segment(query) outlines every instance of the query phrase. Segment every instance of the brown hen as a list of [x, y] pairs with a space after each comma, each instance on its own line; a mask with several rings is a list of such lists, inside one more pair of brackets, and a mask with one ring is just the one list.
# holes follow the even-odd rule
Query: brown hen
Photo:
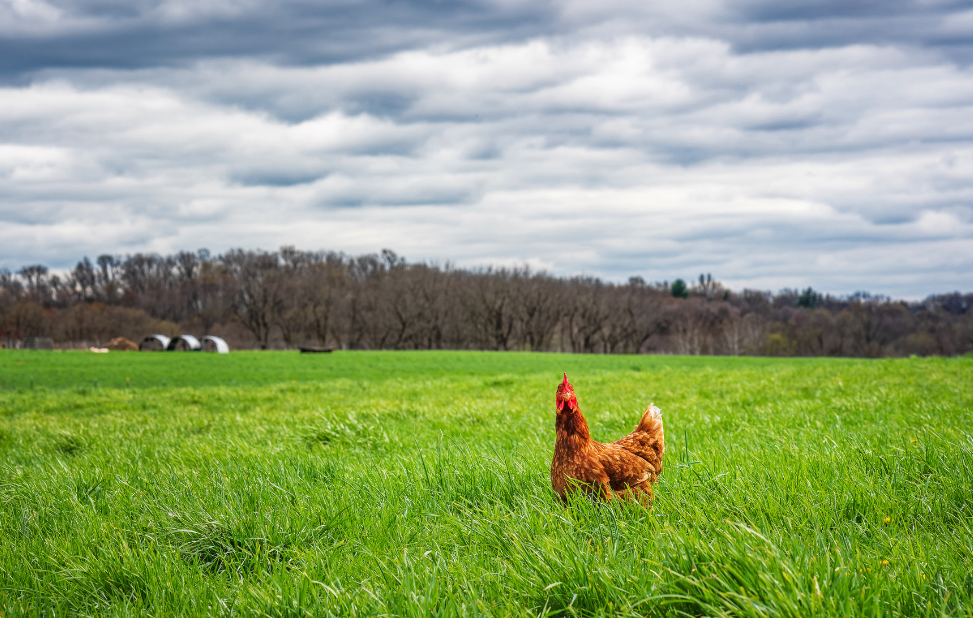
[[591, 439], [587, 423], [579, 408], [573, 386], [569, 383], [565, 372], [563, 383], [558, 386], [556, 398], [556, 441], [551, 470], [552, 489], [564, 500], [573, 490], [581, 490], [609, 500], [616, 496], [633, 498], [643, 503], [652, 503], [652, 485], [661, 473], [664, 447], [663, 423], [660, 409], [651, 404], [645, 410], [638, 425], [632, 433], [612, 443], [603, 444]]

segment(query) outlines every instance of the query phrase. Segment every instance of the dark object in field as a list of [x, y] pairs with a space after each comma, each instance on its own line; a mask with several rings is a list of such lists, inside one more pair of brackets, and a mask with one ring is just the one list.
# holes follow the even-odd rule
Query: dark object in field
[[139, 351], [165, 351], [171, 339], [165, 335], [157, 334], [146, 336], [139, 345]]
[[313, 346], [302, 346], [299, 348], [301, 353], [330, 353], [334, 351], [333, 348]]
[[51, 338], [47, 337], [29, 337], [24, 339], [21, 345], [21, 349], [36, 349], [53, 350], [53, 343]]
[[660, 409], [650, 403], [634, 431], [627, 436], [612, 443], [602, 444], [591, 439], [587, 423], [579, 408], [575, 393], [565, 374], [563, 382], [558, 386], [556, 397], [556, 440], [551, 470], [551, 478], [554, 491], [564, 500], [568, 494], [578, 490], [609, 500], [615, 497], [632, 498], [648, 506], [652, 500], [652, 485], [662, 471], [664, 444], [663, 424]]
[[117, 337], [110, 340], [105, 346], [108, 350], [115, 351], [135, 351], [139, 349], [139, 346], [132, 341], [122, 337]]
[[195, 337], [191, 335], [184, 334], [171, 340], [166, 349], [169, 351], [199, 351], [201, 347], [200, 343]]

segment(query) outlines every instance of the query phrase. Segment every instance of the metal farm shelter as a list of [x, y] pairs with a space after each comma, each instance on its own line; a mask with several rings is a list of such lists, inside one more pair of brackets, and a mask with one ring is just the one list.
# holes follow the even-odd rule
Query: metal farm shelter
[[202, 339], [202, 351], [207, 352], [214, 352], [222, 354], [225, 354], [229, 352], [228, 344], [220, 337], [206, 335]]
[[166, 350], [170, 342], [170, 338], [164, 335], [158, 334], [146, 336], [139, 345], [139, 351], [162, 351]]
[[184, 334], [171, 340], [166, 349], [170, 351], [199, 351], [201, 348], [200, 342], [193, 336]]

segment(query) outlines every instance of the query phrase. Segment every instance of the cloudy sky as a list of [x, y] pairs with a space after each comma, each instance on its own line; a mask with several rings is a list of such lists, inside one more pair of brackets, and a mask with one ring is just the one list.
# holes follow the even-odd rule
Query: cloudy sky
[[365, 254], [389, 247], [409, 259], [467, 266], [527, 264], [560, 275], [583, 273], [620, 281], [637, 274], [651, 281], [710, 273], [736, 289], [811, 286], [842, 295], [861, 289], [907, 299], [973, 287], [973, 2], [884, 0], [878, 1], [687, 0], [677, 3], [613, 0], [354, 1], [270, 0], [0, 0], [0, 266], [15, 270], [30, 262], [68, 269], [83, 255], [295, 246]]

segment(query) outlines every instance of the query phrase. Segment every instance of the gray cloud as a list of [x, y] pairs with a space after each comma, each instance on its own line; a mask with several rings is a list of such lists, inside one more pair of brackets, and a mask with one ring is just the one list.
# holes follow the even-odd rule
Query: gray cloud
[[736, 287], [813, 286], [844, 294], [862, 289], [908, 297], [973, 286], [973, 77], [954, 38], [973, 29], [973, 11], [965, 4], [808, 5], [687, 3], [678, 14], [623, 1], [593, 9], [591, 3], [269, 4], [261, 2], [62, 3], [8, 0], [0, 8], [0, 71], [7, 75], [0, 97], [0, 265], [12, 268], [35, 261], [66, 268], [84, 254], [289, 245], [361, 252], [391, 247], [411, 258], [468, 265], [526, 263], [561, 274], [588, 273], [620, 280], [636, 273], [657, 280], [710, 272]]
[[280, 2], [159, 0], [136, 2], [6, 0], [0, 7], [0, 71], [11, 76], [44, 68], [72, 69], [105, 67], [129, 69], [157, 66], [177, 66], [209, 58], [246, 57], [294, 65], [347, 62], [448, 41], [458, 45], [524, 39], [550, 30], [557, 14], [544, 3], [426, 1], [394, 2], [375, 0], [361, 2], [285, 0]]
[[276, 64], [303, 66], [352, 62], [438, 45], [453, 49], [527, 41], [539, 37], [579, 37], [653, 36], [702, 37], [726, 42], [737, 52], [840, 47], [857, 44], [905, 46], [933, 49], [955, 61], [968, 62], [973, 48], [973, 3], [896, 0], [888, 2], [774, 2], [769, 0], [729, 3], [701, 0], [672, 4], [622, 0], [610, 2], [434, 1], [389, 2], [382, 0], [312, 2], [304, 0], [187, 1], [175, 0], [112, 2], [85, 0], [6, 0], [0, 6], [0, 73], [11, 77], [46, 68], [76, 69], [105, 67], [131, 69], [159, 66], [184, 66], [200, 60], [244, 57]]

